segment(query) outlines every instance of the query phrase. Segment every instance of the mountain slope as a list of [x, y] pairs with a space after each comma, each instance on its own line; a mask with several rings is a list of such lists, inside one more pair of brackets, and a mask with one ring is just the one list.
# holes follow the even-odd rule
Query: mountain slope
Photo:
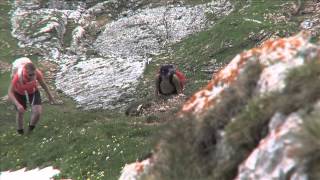
[[[300, 25], [313, 30], [312, 42], [316, 40], [318, 32], [316, 1], [265, 1], [261, 3], [254, 1], [240, 1], [232, 0], [233, 12], [224, 18], [212, 16], [207, 16], [216, 22], [213, 27], [185, 38], [179, 43], [172, 45], [161, 54], [152, 56], [152, 61], [147, 65], [134, 94], [137, 106], [142, 105], [141, 117], [128, 117], [118, 112], [107, 111], [100, 109], [88, 111], [76, 107], [73, 101], [57, 91], [57, 95], [65, 102], [61, 105], [51, 106], [44, 102], [45, 112], [39, 125], [33, 134], [22, 137], [15, 135], [14, 110], [7, 101], [1, 101], [0, 108], [1, 119], [0, 150], [1, 159], [0, 170], [41, 167], [54, 165], [61, 171], [60, 177], [78, 179], [117, 179], [120, 175], [120, 170], [126, 163], [133, 162], [149, 153], [153, 147], [160, 157], [152, 174], [144, 178], [167, 179], [232, 179], [236, 177], [242, 178], [254, 174], [244, 161], [259, 143], [269, 132], [267, 125], [271, 118], [275, 123], [274, 127], [279, 127], [278, 121], [297, 119], [297, 114], [290, 114], [299, 110], [298, 115], [308, 122], [301, 128], [306, 129], [302, 134], [306, 148], [297, 155], [304, 157], [315, 155], [313, 161], [306, 161], [307, 174], [316, 179], [318, 170], [317, 139], [318, 116], [317, 107], [314, 103], [318, 98], [317, 93], [318, 65], [312, 63], [304, 65], [290, 73], [282, 93], [271, 94], [265, 97], [257, 97], [254, 90], [263, 68], [259, 63], [248, 64], [237, 82], [222, 93], [223, 100], [213, 108], [209, 108], [204, 117], [190, 115], [180, 119], [172, 114], [177, 112], [185, 99], [189, 99], [192, 95], [216, 76], [218, 71], [240, 52], [257, 46], [271, 37], [288, 37], [298, 31]], [[159, 66], [164, 63], [173, 63], [186, 73], [188, 80], [185, 95], [178, 102], [167, 100], [158, 100], [153, 97], [154, 77]], [[9, 79], [9, 62], [18, 56], [31, 54], [39, 59], [40, 67], [44, 51], [37, 52], [31, 48], [17, 51], [14, 40], [9, 37], [9, 19], [1, 22], [1, 40], [11, 44], [10, 47], [1, 46], [1, 70], [1, 97], [5, 96]], [[1, 9], [5, 10], [2, 18], [6, 17], [10, 7], [6, 4], [1, 4]], [[96, 20], [105, 23], [109, 21], [105, 13]], [[70, 23], [65, 33], [71, 35], [70, 29], [74, 29]], [[84, 52], [90, 56], [95, 53], [89, 50]], [[189, 3], [199, 4], [200, 1], [185, 1]], [[238, 177], [238, 166], [243, 163]], [[227, 139], [219, 138], [226, 133]], [[83, 41], [81, 45], [86, 45], [87, 41]], [[256, 150], [264, 155], [263, 150]], [[71, 61], [80, 64], [85, 62]], [[53, 30], [53, 38], [57, 36]], [[87, 88], [83, 86], [79, 90]]]

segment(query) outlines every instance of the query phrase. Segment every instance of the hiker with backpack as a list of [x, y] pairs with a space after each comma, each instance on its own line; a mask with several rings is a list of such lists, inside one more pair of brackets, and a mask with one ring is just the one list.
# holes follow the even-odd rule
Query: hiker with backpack
[[156, 96], [163, 95], [165, 96], [179, 94], [183, 94], [184, 87], [186, 80], [186, 79], [185, 75], [174, 67], [175, 66], [171, 64], [167, 64], [161, 66], [158, 74], [156, 78]]
[[24, 127], [23, 123], [24, 119], [24, 114], [27, 108], [27, 102], [31, 107], [31, 117], [28, 129], [30, 133], [35, 127], [40, 118], [42, 111], [41, 98], [40, 93], [38, 89], [38, 84], [40, 84], [47, 94], [50, 103], [54, 103], [54, 99], [52, 95], [49, 90], [49, 89], [44, 80], [42, 72], [38, 69], [34, 65], [29, 58], [23, 57], [14, 61], [12, 65], [11, 83], [8, 90], [8, 96], [11, 101], [15, 106], [17, 111], [16, 116], [17, 126], [18, 126], [17, 130], [18, 134], [24, 134]]

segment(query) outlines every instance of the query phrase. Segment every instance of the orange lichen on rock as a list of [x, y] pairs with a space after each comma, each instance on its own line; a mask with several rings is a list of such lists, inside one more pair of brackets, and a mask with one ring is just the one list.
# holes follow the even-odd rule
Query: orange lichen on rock
[[196, 93], [186, 102], [182, 108], [182, 113], [185, 112], [199, 113], [215, 104], [211, 102], [215, 102], [223, 90], [236, 80], [244, 66], [245, 66], [250, 59], [255, 60], [259, 62], [263, 67], [267, 67], [275, 63], [280, 61], [284, 62], [288, 62], [293, 59], [302, 51], [310, 45], [309, 41], [311, 36], [310, 32], [306, 31], [302, 31], [295, 36], [289, 37], [288, 38], [272, 39], [266, 41], [260, 46], [244, 52], [234, 57], [232, 61], [215, 75], [206, 87]]

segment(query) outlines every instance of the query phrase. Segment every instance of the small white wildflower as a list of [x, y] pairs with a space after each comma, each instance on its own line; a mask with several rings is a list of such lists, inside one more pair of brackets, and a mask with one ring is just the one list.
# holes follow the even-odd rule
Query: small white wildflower
[[102, 171], [101, 170], [98, 174], [99, 176], [104, 177], [104, 172]]
[[108, 156], [104, 159], [108, 160], [110, 157]]
[[83, 135], [86, 133], [86, 129], [84, 128], [83, 127], [80, 131], [80, 134]]

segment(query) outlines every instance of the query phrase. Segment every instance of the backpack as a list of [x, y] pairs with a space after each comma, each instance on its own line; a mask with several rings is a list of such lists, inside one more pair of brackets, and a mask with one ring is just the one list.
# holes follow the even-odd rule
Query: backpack
[[[180, 85], [183, 91], [184, 87], [184, 86], [186, 82], [186, 76], [180, 71], [173, 66], [175, 65], [169, 64], [167, 65], [162, 65], [160, 68], [158, 77], [159, 79], [159, 83], [157, 85], [160, 92], [161, 93], [162, 93], [161, 91], [160, 84], [162, 80], [162, 76], [169, 75], [169, 80], [171, 85], [174, 86], [173, 80], [173, 75], [175, 74], [178, 78], [180, 82]], [[174, 92], [177, 93], [177, 90]]]

